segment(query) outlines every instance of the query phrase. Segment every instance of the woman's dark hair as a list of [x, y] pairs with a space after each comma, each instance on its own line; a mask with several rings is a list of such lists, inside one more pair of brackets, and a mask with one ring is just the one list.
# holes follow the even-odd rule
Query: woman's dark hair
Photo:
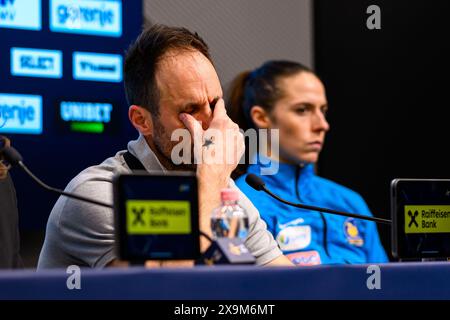
[[124, 82], [126, 95], [129, 105], [138, 105], [148, 109], [154, 117], [159, 115], [159, 91], [156, 84], [155, 75], [158, 63], [163, 56], [170, 50], [193, 50], [198, 51], [211, 61], [208, 45], [204, 41], [197, 33], [193, 33], [185, 28], [171, 27], [160, 24], [155, 24], [143, 31], [136, 40], [129, 48], [126, 55], [124, 69]]
[[232, 82], [229, 89], [228, 102], [231, 119], [238, 124], [241, 129], [245, 130], [255, 127], [251, 119], [250, 114], [251, 108], [256, 105], [260, 106], [270, 113], [277, 101], [283, 97], [283, 89], [278, 86], [278, 80], [303, 72], [307, 72], [314, 73], [311, 69], [297, 62], [282, 60], [270, 60], [258, 68], [252, 71], [245, 71], [238, 75]]
[[[283, 89], [279, 85], [279, 80], [303, 72], [307, 72], [314, 73], [311, 69], [297, 62], [282, 60], [271, 60], [266, 62], [258, 68], [252, 71], [245, 71], [238, 75], [230, 84], [227, 102], [231, 119], [244, 131], [251, 128], [256, 128], [250, 116], [251, 108], [257, 105], [261, 107], [269, 113], [270, 113], [278, 100], [282, 98], [284, 94]], [[231, 177], [236, 178], [246, 172], [247, 164], [239, 165]], [[246, 141], [246, 164], [252, 155], [248, 155], [248, 142]]]

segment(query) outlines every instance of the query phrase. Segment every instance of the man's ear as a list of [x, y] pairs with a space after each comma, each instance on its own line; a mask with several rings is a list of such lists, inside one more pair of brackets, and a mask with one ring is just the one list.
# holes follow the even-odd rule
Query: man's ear
[[250, 111], [250, 116], [253, 122], [257, 128], [266, 129], [271, 128], [272, 124], [269, 116], [267, 112], [260, 106], [253, 106]]
[[132, 124], [142, 135], [147, 136], [153, 134], [153, 127], [152, 118], [148, 110], [140, 106], [134, 105], [130, 105], [128, 113], [129, 119]]

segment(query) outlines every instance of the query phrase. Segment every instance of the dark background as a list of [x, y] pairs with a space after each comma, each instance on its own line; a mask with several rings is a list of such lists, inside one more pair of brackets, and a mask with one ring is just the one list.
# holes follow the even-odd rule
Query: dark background
[[[50, 32], [49, 25], [49, 0], [42, 0], [42, 31], [34, 31], [0, 28], [0, 93], [37, 94], [43, 97], [43, 135], [6, 134], [25, 159], [23, 160], [35, 174], [51, 186], [64, 189], [68, 182], [83, 169], [101, 162], [118, 151], [126, 148], [126, 143], [138, 135], [129, 123], [127, 114], [128, 110], [122, 83], [72, 80], [72, 55], [74, 51], [123, 54], [140, 32], [142, 23], [142, 1], [122, 1], [122, 37], [112, 37]], [[60, 125], [56, 122], [59, 100], [101, 102], [111, 102], [114, 106], [112, 116], [116, 122], [117, 130], [111, 134], [61, 133]], [[15, 169], [11, 172], [17, 192], [20, 216], [20, 226], [25, 236], [27, 231], [41, 231], [45, 229], [48, 216], [58, 196], [41, 188], [20, 170]], [[18, 47], [61, 50], [63, 54], [63, 79], [50, 79], [30, 77], [13, 77], [10, 72], [10, 47]]]
[[[450, 178], [449, 159], [449, 131], [450, 125], [449, 110], [449, 47], [450, 31], [448, 15], [448, 1], [407, 1], [315, 0], [314, 4], [315, 42], [315, 67], [325, 85], [329, 102], [329, 120], [331, 127], [318, 167], [320, 174], [357, 191], [363, 196], [376, 216], [390, 219], [390, 199], [389, 195], [390, 181], [395, 178]], [[370, 30], [366, 27], [367, 7], [374, 4], [381, 8], [381, 30]], [[390, 226], [378, 225], [383, 244], [390, 254]]]
[[[122, 37], [116, 37], [50, 32], [49, 25], [49, 0], [42, 0], [42, 31], [34, 31], [0, 28], [0, 93], [37, 94], [43, 97], [43, 135], [6, 134], [22, 155], [27, 166], [39, 177], [51, 186], [64, 189], [70, 180], [86, 167], [100, 163], [106, 158], [114, 155], [117, 151], [125, 149], [128, 141], [137, 137], [135, 129], [128, 123], [128, 108], [122, 83], [87, 81], [77, 81], [72, 79], [72, 53], [76, 51], [120, 54], [124, 55], [125, 51], [140, 32], [143, 23], [142, 12], [142, 1], [122, 1]], [[35, 267], [44, 238], [47, 219], [58, 196], [41, 188], [19, 169], [12, 169], [11, 174], [16, 188], [20, 217], [21, 254], [25, 267]], [[113, 104], [112, 120], [114, 128], [107, 128], [103, 134], [95, 134], [64, 132], [56, 121], [59, 112], [58, 108], [60, 100], [73, 101], [106, 102]], [[10, 73], [10, 47], [18, 47], [61, 50], [63, 54], [63, 79], [52, 79], [28, 77], [13, 77]]]

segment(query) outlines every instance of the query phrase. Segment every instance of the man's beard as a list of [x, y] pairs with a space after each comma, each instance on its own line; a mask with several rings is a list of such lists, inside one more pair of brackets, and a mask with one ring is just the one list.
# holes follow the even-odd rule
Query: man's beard
[[154, 148], [157, 150], [153, 150], [158, 158], [165, 168], [169, 170], [182, 171], [196, 171], [197, 166], [194, 162], [193, 151], [193, 145], [191, 145], [191, 159], [190, 164], [174, 164], [171, 158], [171, 154], [173, 147], [180, 142], [175, 141], [171, 141], [171, 136], [160, 123], [157, 119], [153, 118], [154, 129], [154, 133], [152, 137]]

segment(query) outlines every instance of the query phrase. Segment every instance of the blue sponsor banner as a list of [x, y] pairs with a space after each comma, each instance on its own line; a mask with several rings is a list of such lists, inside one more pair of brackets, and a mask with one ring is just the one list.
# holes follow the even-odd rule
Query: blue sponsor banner
[[102, 36], [119, 37], [122, 35], [122, 4], [120, 0], [50, 0], [50, 30], [54, 32], [73, 33]]
[[0, 93], [0, 133], [9, 133], [32, 134], [41, 134], [43, 130], [42, 119], [42, 97], [37, 95], [12, 94], [4, 93]]
[[41, 30], [42, 25], [41, 18], [41, 0], [0, 0], [0, 28], [26, 29], [27, 30]]
[[11, 49], [11, 74], [14, 76], [42, 77], [47, 78], [62, 78], [62, 52], [58, 50], [30, 49], [32, 48], [19, 48], [15, 47]]
[[110, 82], [121, 82], [123, 77], [122, 66], [122, 56], [118, 54], [86, 53], [88, 52], [73, 52], [73, 78], [76, 80], [101, 81]]

